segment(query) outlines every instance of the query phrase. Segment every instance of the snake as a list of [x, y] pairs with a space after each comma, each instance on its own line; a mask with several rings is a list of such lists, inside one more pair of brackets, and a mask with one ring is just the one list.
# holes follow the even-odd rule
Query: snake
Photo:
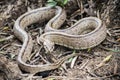
[[[32, 37], [26, 32], [25, 28], [34, 23], [38, 22], [42, 23], [43, 22], [48, 21], [44, 30], [44, 33], [39, 37], [39, 41], [43, 43], [45, 50], [50, 52], [54, 50], [54, 46], [55, 44], [67, 47], [72, 49], [76, 49], [78, 50], [90, 48], [94, 47], [100, 44], [106, 37], [106, 27], [102, 20], [96, 17], [89, 17], [83, 18], [76, 22], [75, 24], [68, 28], [64, 29], [60, 29], [60, 28], [65, 21], [66, 19], [66, 14], [65, 10], [58, 6], [54, 7], [44, 7], [32, 10], [25, 13], [19, 17], [17, 19], [14, 24], [13, 31], [16, 37], [23, 43], [17, 58], [18, 64], [20, 68], [24, 71], [31, 73], [35, 73], [47, 71], [52, 70], [57, 68], [66, 60], [72, 57], [77, 55], [75, 54], [71, 54], [61, 58], [57, 60], [53, 63], [46, 64], [40, 65], [30, 64], [26, 63], [26, 62], [30, 56], [31, 52], [32, 52], [33, 42]], [[93, 31], [83, 34], [84, 30], [85, 31], [89, 29]]]

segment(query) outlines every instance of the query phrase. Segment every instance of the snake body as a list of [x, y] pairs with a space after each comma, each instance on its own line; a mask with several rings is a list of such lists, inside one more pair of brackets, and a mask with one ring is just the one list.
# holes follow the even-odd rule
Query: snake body
[[[43, 42], [44, 46], [45, 46], [46, 50], [50, 51], [54, 50], [53, 49], [54, 44], [58, 44], [61, 45], [74, 49], [85, 49], [89, 48], [94, 47], [99, 44], [105, 39], [106, 35], [106, 28], [104, 24], [103, 24], [101, 20], [95, 17], [92, 17], [84, 18], [80, 20], [72, 26], [70, 28], [59, 30], [61, 29], [57, 29], [62, 25], [66, 18], [66, 14], [64, 10], [61, 7], [57, 6], [55, 8], [49, 7], [45, 7], [36, 9], [28, 12], [20, 16], [15, 22], [13, 30], [16, 37], [20, 39], [23, 43], [22, 47], [18, 55], [18, 63], [21, 69], [27, 72], [34, 73], [50, 70], [58, 68], [65, 60], [71, 57], [77, 55], [75, 54], [71, 54], [60, 59], [54, 63], [42, 65], [31, 65], [26, 63], [27, 60], [31, 53], [33, 44], [31, 36], [27, 34], [26, 30], [25, 32], [25, 27], [26, 27], [31, 24], [35, 23], [39, 21], [39, 22], [43, 22], [47, 20], [49, 20], [49, 21], [46, 26], [45, 31], [46, 32], [39, 37], [40, 41]], [[86, 29], [91, 29], [94, 31], [90, 31], [92, 32], [85, 34], [81, 34], [85, 31], [83, 30], [88, 30]]]

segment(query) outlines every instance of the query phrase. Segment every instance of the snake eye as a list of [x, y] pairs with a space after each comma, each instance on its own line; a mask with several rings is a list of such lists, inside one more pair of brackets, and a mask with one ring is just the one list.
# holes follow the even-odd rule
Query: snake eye
[[50, 51], [51, 53], [54, 49], [54, 45], [53, 44]]
[[44, 46], [46, 53], [49, 52], [49, 51], [46, 45], [44, 45]]

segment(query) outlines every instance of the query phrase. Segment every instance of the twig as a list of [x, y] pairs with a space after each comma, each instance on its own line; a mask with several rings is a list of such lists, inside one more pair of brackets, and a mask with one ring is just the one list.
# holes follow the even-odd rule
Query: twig
[[106, 78], [109, 78], [114, 76], [116, 75], [109, 75], [109, 76], [97, 77], [98, 76], [94, 77], [89, 77], [90, 80], [104, 80], [102, 79], [106, 80]]
[[77, 55], [76, 57], [74, 57], [71, 63], [70, 68], [73, 68], [76, 61], [78, 57]]
[[116, 61], [115, 63], [114, 72], [114, 74], [116, 74], [118, 69], [118, 65]]
[[82, 69], [86, 66], [89, 61], [88, 59], [80, 68], [81, 69]]
[[0, 35], [7, 35], [7, 33], [2, 33], [4, 32], [0, 33]]
[[84, 80], [81, 78], [76, 78], [72, 77], [60, 76], [50, 76], [46, 78], [41, 79], [44, 80]]
[[11, 44], [12, 43], [7, 43], [7, 44], [1, 47], [0, 50], [0, 51]]
[[2, 42], [13, 38], [15, 36], [12, 35], [5, 38], [1, 39], [0, 38], [0, 42]]
[[114, 52], [119, 53], [120, 51], [120, 50], [116, 50], [109, 48], [107, 48], [103, 46], [98, 46], [101, 48], [105, 50]]
[[103, 60], [100, 64], [98, 64], [96, 68], [93, 70], [96, 70], [100, 68], [101, 67], [111, 59], [112, 55], [113, 54], [109, 55], [105, 58]]

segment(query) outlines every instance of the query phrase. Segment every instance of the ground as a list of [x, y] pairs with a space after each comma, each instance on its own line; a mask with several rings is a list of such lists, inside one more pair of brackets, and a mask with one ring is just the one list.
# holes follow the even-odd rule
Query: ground
[[[20, 75], [20, 72], [24, 74], [26, 74], [25, 72], [20, 70], [17, 63], [17, 56], [21, 48], [22, 44], [22, 43], [15, 35], [14, 37], [13, 29], [14, 23], [16, 19], [24, 13], [30, 10], [45, 6], [46, 2], [46, 0], [34, 0], [36, 1], [28, 0], [3, 0], [5, 1], [0, 1], [0, 49], [0, 80], [29, 80], [30, 76], [32, 80], [37, 80], [41, 79], [46, 80], [119, 80], [120, 78], [120, 61], [119, 63], [120, 57], [120, 14], [119, 9], [120, 1], [118, 0], [106, 0], [108, 1], [100, 0], [93, 0], [93, 3], [88, 0], [82, 1], [82, 7], [81, 5], [81, 1], [79, 0], [70, 0], [70, 1], [65, 7], [65, 9], [67, 13], [67, 18], [64, 24], [64, 25], [69, 27], [70, 26], [74, 24], [74, 21], [78, 21], [80, 19], [84, 17], [92, 16], [96, 16], [100, 18], [105, 22], [107, 29], [107, 36], [105, 40], [99, 45], [93, 48], [92, 48], [85, 50], [76, 50], [76, 51], [69, 49], [65, 47], [56, 45], [55, 50], [51, 53], [49, 58], [53, 57], [53, 56], [58, 58], [59, 56], [72, 53], [74, 52], [80, 55], [64, 62], [62, 66], [59, 68], [51, 71], [41, 72], [43, 73], [38, 73], [33, 76], [29, 74], [25, 76], [26, 75]], [[42, 24], [38, 23], [30, 25], [29, 28], [26, 29], [28, 33], [32, 35], [32, 39], [34, 40], [34, 44], [32, 53], [33, 55], [37, 53], [38, 53], [39, 57], [37, 58], [32, 59], [34, 60], [38, 60], [34, 63], [36, 64], [43, 64], [43, 61], [40, 56], [42, 56], [42, 58], [47, 57], [49, 56], [47, 55], [46, 55], [42, 45], [37, 43], [37, 38], [42, 31], [43, 33], [44, 27], [38, 27], [41, 26], [45, 26], [46, 22], [42, 23]]]

